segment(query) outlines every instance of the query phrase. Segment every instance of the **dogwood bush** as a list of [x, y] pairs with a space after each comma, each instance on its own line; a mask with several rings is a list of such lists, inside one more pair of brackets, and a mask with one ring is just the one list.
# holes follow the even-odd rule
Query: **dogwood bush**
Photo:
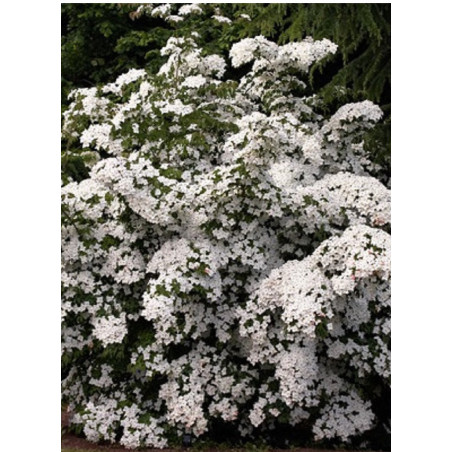
[[333, 42], [311, 40], [279, 46], [261, 37], [244, 39], [230, 48], [230, 63], [244, 74], [238, 82], [223, 79], [229, 62], [198, 47], [196, 32], [188, 37], [171, 38], [161, 52], [168, 59], [155, 77], [142, 70], [132, 70], [103, 87], [79, 89], [71, 93], [72, 104], [65, 113], [63, 132], [91, 168], [90, 178], [62, 186], [62, 295], [62, 354], [66, 371], [62, 392], [73, 414], [71, 422], [93, 441], [118, 441], [130, 449], [141, 446], [162, 447], [186, 433], [196, 437], [208, 434], [214, 424], [229, 424], [244, 437], [251, 438], [284, 425], [309, 427], [315, 440], [347, 441], [371, 429], [378, 420], [372, 405], [372, 382], [389, 384], [390, 290], [390, 191], [378, 180], [380, 170], [363, 146], [363, 135], [383, 116], [379, 107], [368, 101], [345, 105], [330, 117], [321, 116], [321, 98], [305, 94], [308, 68], [337, 49]]

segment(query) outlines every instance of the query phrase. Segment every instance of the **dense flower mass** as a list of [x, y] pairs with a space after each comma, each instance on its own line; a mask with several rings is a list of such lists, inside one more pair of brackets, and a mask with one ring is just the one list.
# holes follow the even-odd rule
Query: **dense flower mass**
[[[64, 396], [74, 414], [71, 421], [92, 441], [117, 441], [132, 449], [140, 446], [163, 447], [183, 434], [206, 435], [220, 422], [231, 424], [239, 434], [248, 439], [283, 425], [310, 427], [313, 439], [347, 441], [366, 432], [380, 422], [372, 401], [375, 385], [390, 385], [390, 192], [379, 179], [380, 169], [362, 143], [364, 134], [383, 116], [379, 107], [367, 101], [342, 106], [332, 117], [322, 117], [319, 97], [304, 94], [308, 68], [338, 48], [330, 40], [309, 40], [280, 46], [262, 37], [244, 39], [231, 47], [230, 65], [249, 69], [239, 81], [223, 80], [229, 62], [217, 55], [207, 55], [196, 45], [197, 35], [171, 38], [161, 52], [168, 59], [155, 77], [142, 70], [133, 70], [101, 88], [78, 89], [71, 94], [72, 103], [65, 113], [63, 133], [80, 144], [77, 149], [91, 169], [88, 180], [67, 183], [62, 190], [62, 260]], [[176, 21], [169, 4], [151, 9], [151, 14]], [[180, 18], [202, 12], [198, 5], [183, 5], [177, 13]], [[228, 23], [218, 14], [214, 20]]]

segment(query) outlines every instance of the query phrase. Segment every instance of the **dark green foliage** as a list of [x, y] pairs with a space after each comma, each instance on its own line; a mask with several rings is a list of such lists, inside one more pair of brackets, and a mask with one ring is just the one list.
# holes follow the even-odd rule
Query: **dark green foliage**
[[159, 51], [173, 31], [164, 21], [144, 16], [137, 20], [133, 20], [133, 13], [139, 5], [135, 4], [123, 4], [107, 3], [91, 4], [62, 4], [62, 43], [61, 64], [63, 94], [62, 99], [64, 103], [70, 89], [77, 87], [84, 87], [112, 81], [118, 76], [131, 68], [147, 67], [152, 71], [159, 67], [162, 62]]
[[[339, 50], [336, 56], [335, 75], [331, 80], [324, 79], [324, 95], [335, 97], [338, 85], [346, 87], [356, 94], [380, 104], [389, 102], [390, 64], [390, 24], [391, 4], [297, 4], [275, 3], [266, 5], [249, 3], [232, 5], [235, 10], [249, 14], [254, 20], [244, 23], [242, 36], [252, 36], [261, 34], [282, 44], [292, 41], [298, 41], [308, 36], [318, 39], [327, 38], [338, 44]], [[322, 66], [313, 67], [311, 77], [315, 80], [327, 63], [322, 62]]]

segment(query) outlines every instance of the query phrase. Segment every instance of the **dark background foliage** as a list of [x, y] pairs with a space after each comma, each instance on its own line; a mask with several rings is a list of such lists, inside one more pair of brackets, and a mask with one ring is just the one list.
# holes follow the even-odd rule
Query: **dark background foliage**
[[113, 3], [85, 4], [69, 4], [61, 4], [62, 36], [61, 65], [62, 85], [63, 93], [61, 101], [65, 102], [68, 92], [74, 87], [87, 87], [102, 83], [113, 81], [117, 76], [131, 68], [148, 67], [155, 70], [161, 62], [159, 50], [169, 37], [171, 33], [171, 28], [162, 26], [161, 20], [153, 20], [144, 15], [138, 20], [132, 20], [130, 15], [139, 5], [117, 4]]

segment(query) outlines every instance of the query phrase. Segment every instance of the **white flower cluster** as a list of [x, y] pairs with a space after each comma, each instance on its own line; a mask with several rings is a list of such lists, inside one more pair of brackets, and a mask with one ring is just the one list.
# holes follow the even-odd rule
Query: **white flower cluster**
[[230, 24], [232, 23], [231, 19], [228, 18], [224, 16], [217, 15], [213, 15], [212, 18], [216, 21], [220, 23]]
[[125, 313], [121, 313], [121, 317], [116, 317], [112, 316], [105, 318], [100, 317], [94, 319], [94, 325], [93, 336], [99, 340], [105, 345], [116, 343], [121, 343], [127, 333], [127, 327], [125, 319]]
[[345, 440], [354, 435], [371, 428], [374, 418], [371, 408], [370, 403], [364, 403], [354, 391], [345, 396], [336, 396], [331, 399], [326, 407], [322, 409], [321, 415], [313, 427], [313, 431], [317, 440], [325, 438], [330, 439], [336, 437], [340, 437]]
[[[217, 421], [229, 423], [248, 439], [284, 425], [310, 425], [314, 438], [345, 441], [370, 429], [378, 420], [371, 407], [375, 384], [388, 385], [390, 373], [390, 191], [376, 178], [379, 168], [363, 145], [363, 133], [381, 119], [381, 109], [368, 101], [343, 106], [331, 117], [323, 117], [312, 97], [299, 95], [308, 67], [337, 50], [332, 42], [307, 40], [280, 46], [262, 37], [242, 40], [231, 48], [232, 66], [254, 63], [240, 81], [223, 80], [227, 62], [218, 55], [205, 55], [192, 36], [171, 38], [161, 52], [168, 60], [154, 77], [135, 69], [102, 88], [76, 90], [64, 119], [63, 133], [80, 143], [73, 152], [92, 153], [90, 178], [62, 188], [62, 306], [63, 394], [74, 414], [72, 419], [91, 441], [118, 441], [126, 447], [166, 447], [168, 440], [185, 434], [208, 435]], [[149, 6], [154, 16], [171, 17], [173, 4]], [[200, 13], [202, 6], [192, 4], [179, 7], [179, 17]]]
[[[203, 15], [213, 10], [214, 14], [210, 17], [219, 24], [231, 24], [232, 20], [222, 15], [219, 8], [206, 8], [207, 4], [194, 3], [178, 5], [178, 4], [167, 3], [165, 4], [144, 4], [139, 6], [134, 14], [134, 17], [138, 17], [144, 14], [146, 14], [152, 17], [157, 17], [162, 18], [171, 24], [177, 26], [178, 22], [183, 22], [187, 17]], [[249, 16], [243, 13], [240, 17], [251, 20]]]
[[123, 87], [138, 80], [146, 75], [146, 71], [142, 69], [139, 70], [135, 69], [130, 69], [127, 73], [120, 75], [115, 82], [106, 85], [101, 89], [105, 93], [109, 93], [120, 94]]
[[198, 14], [202, 12], [202, 8], [197, 4], [195, 3], [191, 3], [193, 4], [186, 4], [181, 6], [178, 12], [179, 15], [185, 16], [191, 14]]
[[330, 53], [335, 53], [337, 49], [337, 45], [326, 39], [319, 41], [314, 41], [310, 38], [300, 42], [294, 42], [280, 46], [262, 36], [252, 38], [246, 38], [233, 45], [230, 52], [232, 65], [237, 67], [249, 62], [254, 61], [254, 69], [271, 68], [280, 72], [284, 70], [289, 66], [300, 70], [306, 72], [314, 62], [323, 58]]

